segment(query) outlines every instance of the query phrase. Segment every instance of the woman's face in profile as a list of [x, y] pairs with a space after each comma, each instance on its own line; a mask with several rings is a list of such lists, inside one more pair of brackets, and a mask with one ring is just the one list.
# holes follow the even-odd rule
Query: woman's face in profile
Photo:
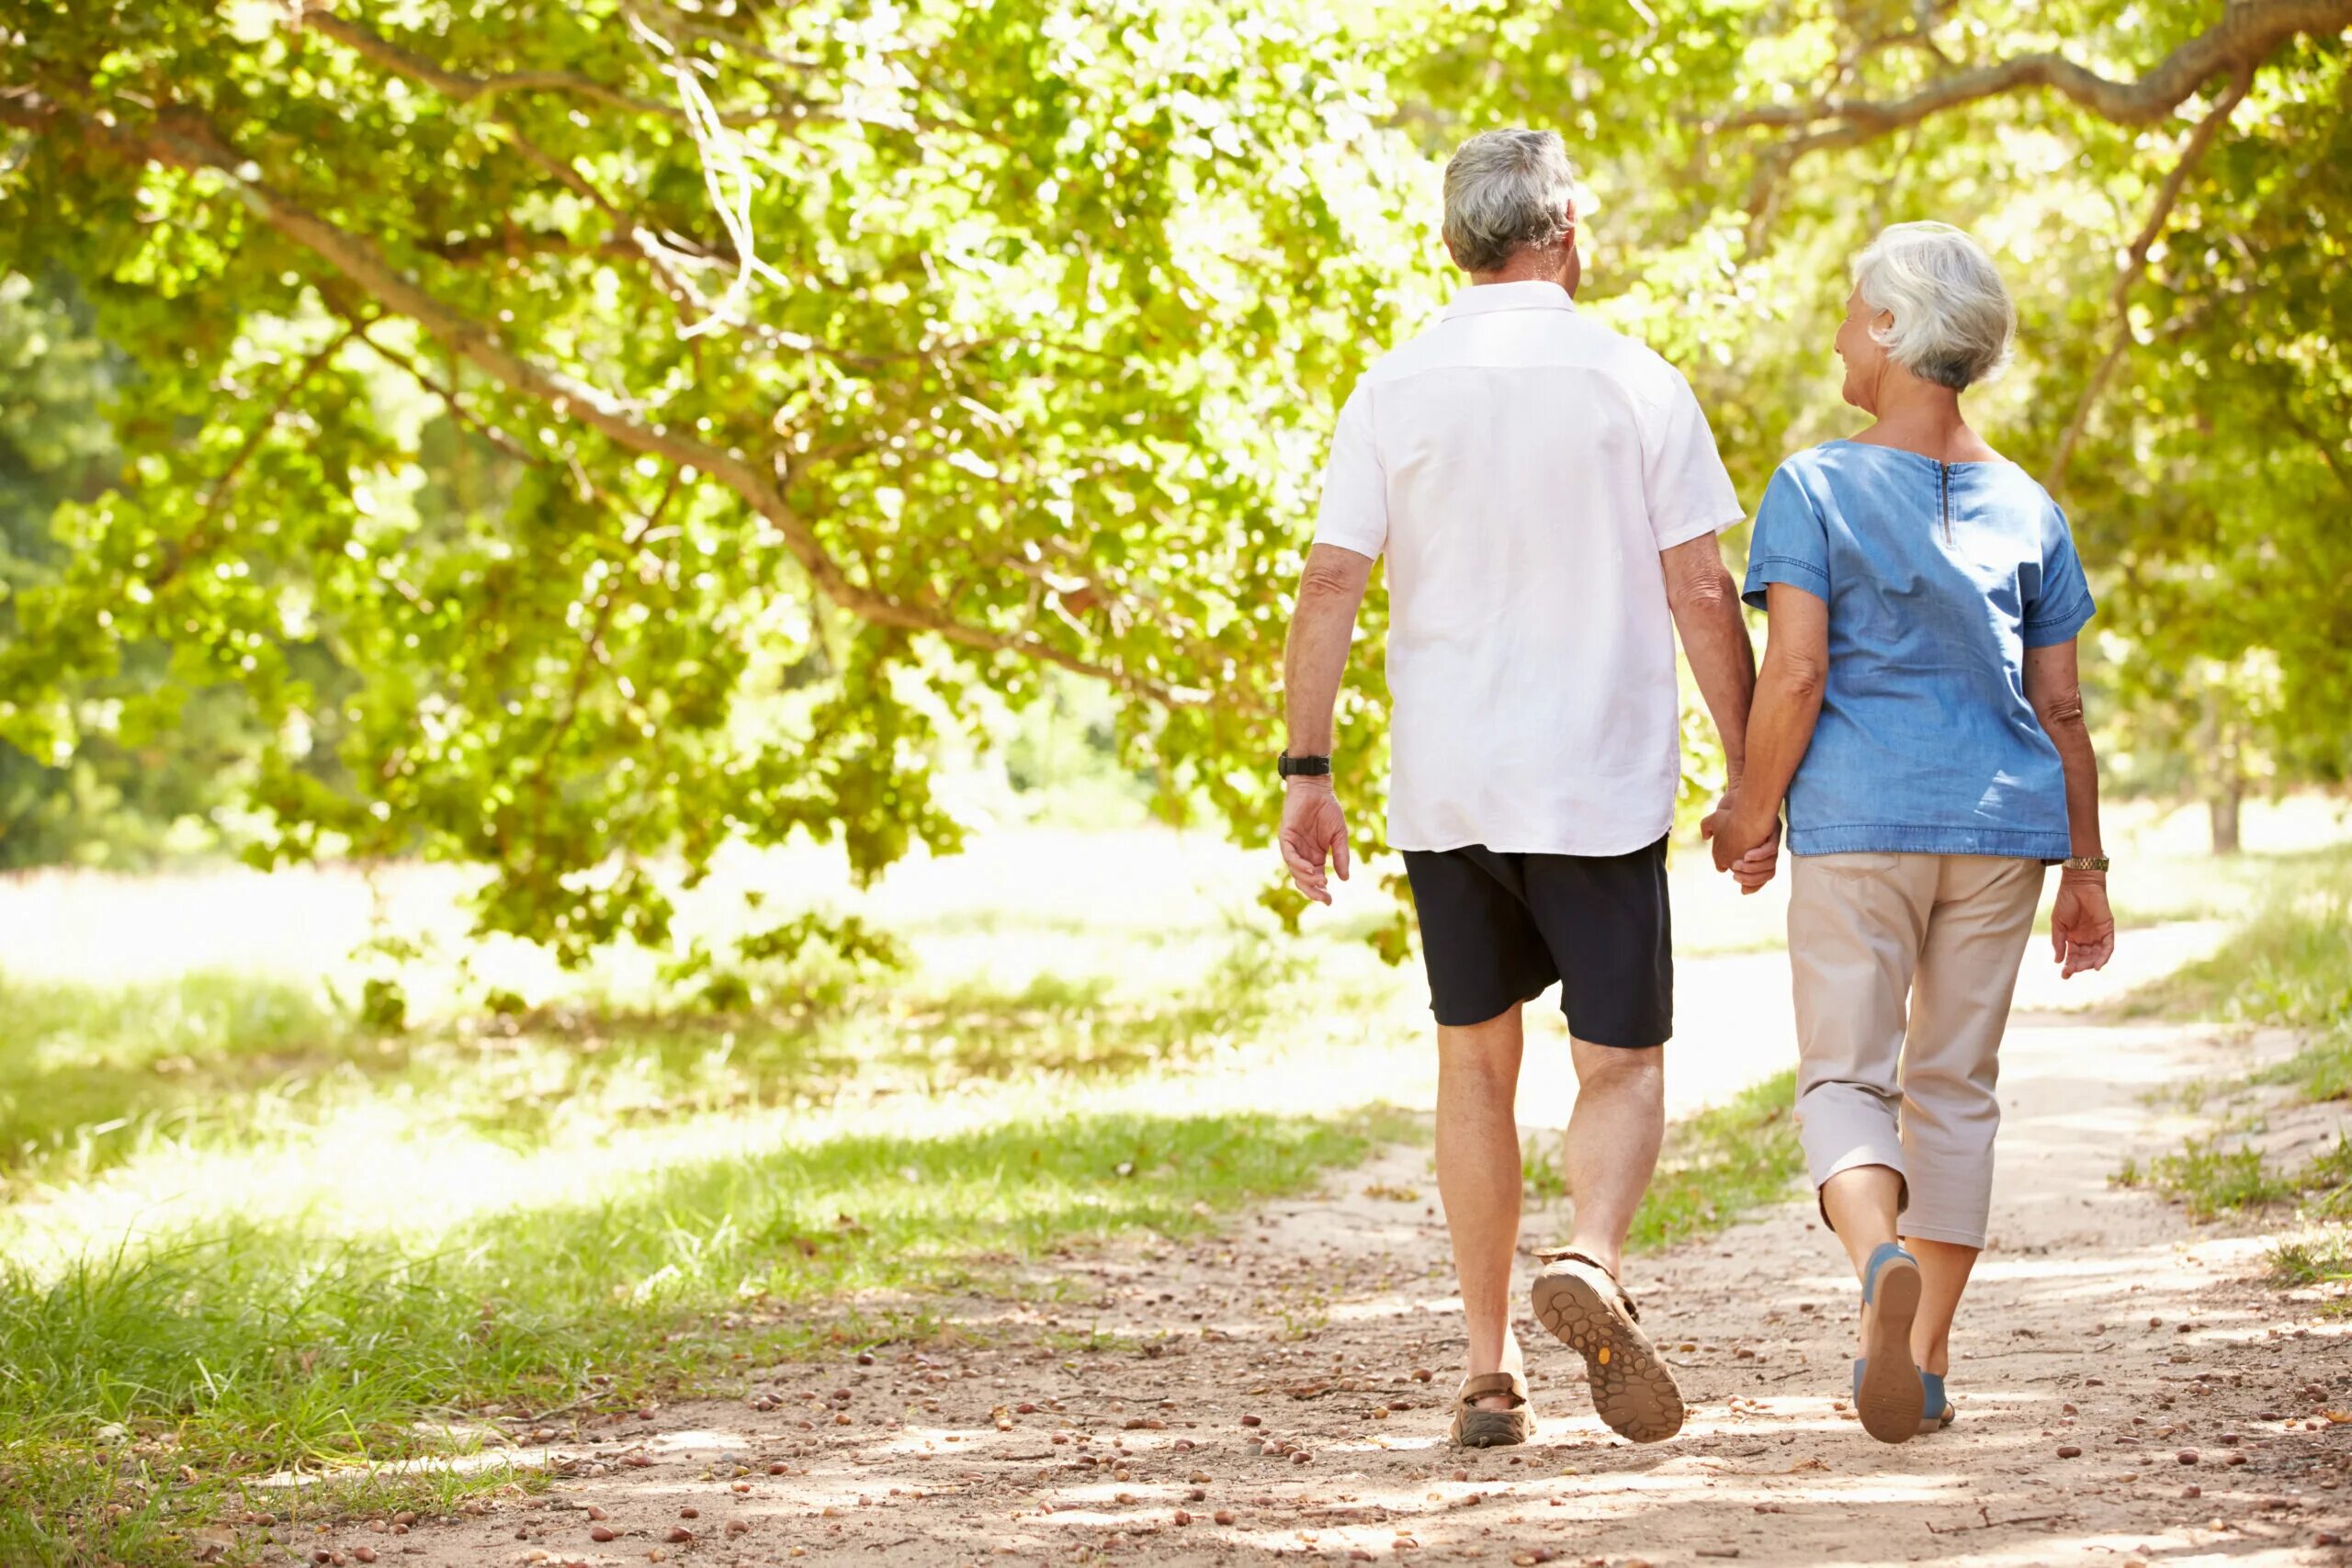
[[1876, 390], [1887, 351], [1871, 336], [1872, 324], [1886, 312], [1874, 311], [1863, 299], [1858, 287], [1850, 291], [1846, 305], [1846, 315], [1836, 334], [1835, 350], [1845, 365], [1841, 395], [1846, 402], [1866, 412], [1875, 412]]

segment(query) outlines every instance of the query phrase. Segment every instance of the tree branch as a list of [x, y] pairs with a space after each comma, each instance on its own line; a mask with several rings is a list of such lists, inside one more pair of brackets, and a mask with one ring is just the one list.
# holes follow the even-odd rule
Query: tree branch
[[2071, 419], [2062, 435], [2044, 482], [2053, 493], [2062, 488], [2073, 456], [2092, 414], [2132, 341], [2129, 314], [2130, 295], [2145, 273], [2150, 254], [2167, 225], [2185, 185], [2251, 86], [2254, 66], [2249, 63], [2239, 66], [2227, 91], [2198, 125], [2158, 191], [2147, 218], [2132, 242], [2111, 292], [2109, 311], [2113, 319], [2108, 347], [2084, 388]]
[[351, 321], [338, 333], [306, 357], [260, 419], [255, 422], [227, 464], [207, 489], [204, 509], [195, 527], [169, 547], [161, 568], [148, 586], [160, 587], [173, 580], [191, 558], [209, 548], [219, 515], [243, 470], [311, 378], [352, 339], [362, 334], [361, 323]]
[[[456, 102], [469, 103], [512, 94], [560, 93], [607, 105], [631, 113], [683, 121], [687, 117], [680, 104], [639, 96], [621, 88], [571, 71], [539, 70], [474, 75], [455, 72], [359, 24], [324, 10], [295, 7], [291, 17], [296, 27], [325, 34], [381, 68], [427, 86]], [[767, 108], [742, 108], [722, 111], [719, 123], [733, 128], [767, 123], [792, 124], [831, 118], [820, 105], [790, 98]]]
[[739, 450], [715, 446], [666, 424], [647, 422], [632, 402], [512, 350], [490, 327], [456, 310], [404, 275], [369, 241], [321, 216], [248, 173], [254, 165], [193, 108], [169, 106], [143, 129], [72, 113], [30, 94], [0, 100], [0, 122], [21, 123], [54, 135], [62, 127], [135, 158], [220, 179], [256, 219], [339, 273], [386, 310], [408, 317], [452, 353], [511, 390], [550, 406], [560, 417], [576, 418], [625, 450], [694, 468], [734, 491], [763, 519], [825, 597], [868, 623], [933, 634], [967, 649], [1035, 659], [1095, 679], [1164, 706], [1244, 706], [1230, 692], [1174, 685], [1092, 660], [1027, 634], [1004, 634], [857, 582], [831, 557], [808, 524], [786, 499], [778, 480]]
[[1710, 132], [1778, 127], [1803, 132], [1789, 146], [1792, 160], [1812, 151], [1853, 145], [1967, 104], [2030, 89], [2052, 90], [2109, 121], [2122, 125], [2152, 124], [2166, 118], [2214, 74], [2256, 65], [2284, 42], [2297, 36], [2332, 34], [2352, 27], [2352, 0], [2230, 0], [2220, 21], [2182, 44], [2138, 80], [2116, 82], [2054, 52], [2035, 52], [1939, 79], [1900, 99], [1882, 101], [1828, 98], [1810, 106], [1758, 107], [1735, 113], [1703, 126]]

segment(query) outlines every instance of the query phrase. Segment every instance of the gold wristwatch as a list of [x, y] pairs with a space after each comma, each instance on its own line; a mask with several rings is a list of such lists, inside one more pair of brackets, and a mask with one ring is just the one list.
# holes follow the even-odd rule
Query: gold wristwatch
[[2070, 871], [2090, 871], [2104, 874], [2109, 869], [2109, 858], [2102, 855], [2095, 857], [2074, 856], [2062, 862], [2064, 870]]

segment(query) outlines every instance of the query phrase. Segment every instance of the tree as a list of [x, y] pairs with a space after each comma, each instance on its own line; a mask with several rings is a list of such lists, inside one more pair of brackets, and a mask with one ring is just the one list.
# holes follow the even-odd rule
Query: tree
[[[140, 645], [169, 648], [177, 690], [232, 692], [262, 734], [255, 788], [279, 854], [421, 852], [494, 865], [481, 919], [581, 958], [605, 941], [667, 933], [658, 856], [678, 855], [690, 881], [728, 839], [839, 838], [862, 873], [957, 831], [927, 791], [930, 749], [983, 686], [1026, 703], [1056, 667], [1114, 690], [1123, 740], [1164, 791], [1262, 833], [1280, 634], [1329, 413], [1358, 368], [1437, 297], [1433, 160], [1471, 125], [1526, 119], [1568, 131], [1603, 190], [1592, 303], [1690, 369], [1748, 495], [1787, 446], [1843, 427], [1823, 365], [1848, 258], [1881, 222], [1932, 213], [1979, 228], [2013, 264], [2027, 354], [1992, 412], [2007, 445], [2061, 489], [2105, 591], [2120, 669], [2194, 658], [2279, 674], [2245, 720], [2288, 776], [2343, 775], [2345, 656], [2340, 535], [2326, 531], [2344, 464], [2344, 42], [2352, 0], [2177, 4], [1751, 0], [1508, 6], [1391, 0], [1340, 21], [1302, 0], [1241, 13], [1189, 0], [933, 0], [901, 9], [599, 0], [583, 7], [51, 6], [0, 0], [1, 267], [73, 279], [141, 378], [118, 419], [124, 483], [55, 517], [71, 569], [22, 598], [0, 668], [0, 735], [48, 757], [102, 720], [72, 690]], [[1363, 821], [1377, 805], [1379, 594], [1342, 718], [1344, 781]], [[2195, 603], [2194, 637], [2159, 614]]]
[[[1124, 695], [1128, 730], [1208, 789], [1271, 739], [1270, 661], [1315, 434], [1414, 268], [1400, 215], [1408, 179], [1371, 130], [1376, 78], [1344, 66], [1355, 40], [1308, 6], [1248, 16], [1148, 3], [690, 7], [609, 5], [271, 10], [186, 4], [26, 8], [7, 14], [6, 265], [74, 276], [143, 378], [122, 436], [127, 483], [58, 519], [74, 562], [66, 581], [26, 597], [0, 682], [0, 728], [31, 751], [72, 745], [80, 723], [60, 683], [148, 637], [171, 645], [184, 687], [233, 686], [266, 730], [258, 789], [283, 853], [425, 852], [497, 865], [481, 917], [577, 957], [622, 934], [660, 942], [668, 908], [650, 863], [674, 850], [693, 877], [728, 838], [839, 837], [862, 872], [956, 831], [927, 793], [925, 747], [977, 682], [1023, 702], [1046, 665], [1098, 676]], [[423, 450], [450, 432], [512, 479], [496, 506], [424, 509]], [[297, 666], [306, 649], [356, 674], [359, 689], [330, 705]], [[345, 783], [305, 765], [331, 735]]]

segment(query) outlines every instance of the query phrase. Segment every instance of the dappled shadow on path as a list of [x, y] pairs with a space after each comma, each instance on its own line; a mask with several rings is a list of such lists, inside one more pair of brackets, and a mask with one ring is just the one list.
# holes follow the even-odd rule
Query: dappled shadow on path
[[[1396, 1151], [1322, 1200], [1274, 1204], [1228, 1235], [1078, 1257], [1059, 1267], [1057, 1301], [942, 1303], [949, 1328], [921, 1344], [897, 1343], [747, 1371], [742, 1400], [640, 1410], [523, 1440], [564, 1477], [546, 1497], [508, 1497], [481, 1517], [419, 1525], [402, 1541], [426, 1568], [544, 1551], [545, 1561], [619, 1563], [657, 1551], [724, 1562], [1217, 1562], [1271, 1554], [1328, 1559], [1683, 1562], [1736, 1551], [1742, 1562], [2330, 1562], [2352, 1508], [2352, 1452], [2328, 1414], [2352, 1404], [2352, 1330], [2255, 1282], [2256, 1246], [2239, 1237], [2188, 1233], [2176, 1211], [2104, 1179], [2122, 1156], [2171, 1132], [2147, 1090], [2212, 1068], [2222, 1051], [2193, 1032], [2070, 1024], [2019, 1029], [2006, 1061], [2004, 1170], [1991, 1251], [1963, 1317], [1952, 1382], [1962, 1417], [1951, 1430], [1893, 1449], [1871, 1442], [1841, 1407], [1853, 1326], [1852, 1284], [1804, 1203], [1634, 1266], [1632, 1282], [1693, 1404], [1684, 1435], [1654, 1449], [1625, 1446], [1594, 1421], [1573, 1358], [1524, 1324], [1541, 1435], [1525, 1450], [1455, 1454], [1440, 1438], [1461, 1344], [1425, 1154]], [[339, 1545], [371, 1539], [365, 1520], [331, 1537]]]

